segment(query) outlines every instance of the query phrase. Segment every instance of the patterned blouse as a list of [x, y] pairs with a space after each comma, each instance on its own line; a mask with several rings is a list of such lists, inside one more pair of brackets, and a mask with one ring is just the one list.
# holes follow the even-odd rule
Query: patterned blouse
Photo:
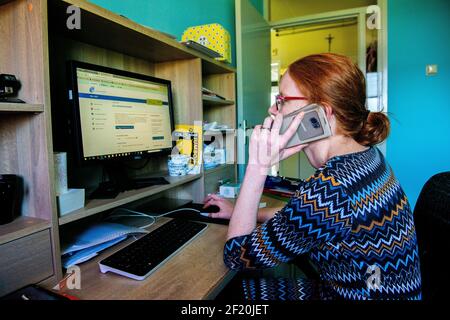
[[406, 196], [381, 152], [375, 146], [363, 151], [331, 158], [327, 163], [301, 184], [286, 206], [271, 219], [260, 225], [250, 234], [229, 239], [224, 246], [224, 262], [230, 269], [239, 270], [270, 268], [294, 259], [299, 255], [307, 255], [320, 274], [320, 282], [314, 283], [307, 279], [253, 279], [243, 280], [243, 287], [246, 298], [253, 299], [421, 299], [421, 279], [416, 236], [412, 212]]

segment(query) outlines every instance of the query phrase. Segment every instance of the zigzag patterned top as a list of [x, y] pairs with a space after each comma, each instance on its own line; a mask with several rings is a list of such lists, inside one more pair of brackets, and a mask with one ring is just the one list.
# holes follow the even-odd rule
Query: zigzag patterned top
[[302, 184], [286, 206], [271, 219], [256, 228], [251, 234], [229, 239], [224, 248], [224, 262], [230, 268], [236, 270], [273, 267], [283, 262], [287, 262], [302, 254], [307, 254], [319, 271], [321, 280], [319, 297], [323, 299], [335, 298], [354, 299], [421, 299], [421, 282], [416, 235], [411, 209], [406, 196], [381, 152], [375, 147], [371, 147], [365, 151], [333, 157]]

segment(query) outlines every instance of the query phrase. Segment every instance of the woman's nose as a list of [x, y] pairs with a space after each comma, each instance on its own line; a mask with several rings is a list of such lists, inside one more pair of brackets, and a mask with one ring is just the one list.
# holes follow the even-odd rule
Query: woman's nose
[[269, 109], [268, 108], [268, 113], [274, 115], [275, 117], [278, 113], [278, 110], [275, 103], [274, 104], [273, 103]]

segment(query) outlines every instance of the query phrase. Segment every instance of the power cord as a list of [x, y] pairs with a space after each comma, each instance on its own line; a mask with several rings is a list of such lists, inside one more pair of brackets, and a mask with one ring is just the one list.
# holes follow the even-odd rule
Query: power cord
[[[122, 217], [139, 217], [148, 218], [152, 221], [148, 224], [143, 226], [138, 227], [143, 229], [149, 227], [155, 223], [157, 219], [157, 218], [165, 216], [175, 212], [184, 211], [193, 211], [198, 213], [202, 212], [198, 210], [193, 208], [181, 208], [170, 211], [156, 216], [149, 214], [125, 208], [117, 208], [112, 211], [112, 214], [105, 218], [106, 220], [119, 218]], [[131, 213], [133, 214], [120, 214], [121, 211]]]

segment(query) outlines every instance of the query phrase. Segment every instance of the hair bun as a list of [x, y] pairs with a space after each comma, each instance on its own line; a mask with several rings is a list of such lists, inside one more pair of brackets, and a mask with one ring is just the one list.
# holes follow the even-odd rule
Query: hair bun
[[357, 142], [363, 145], [370, 146], [378, 144], [384, 141], [388, 137], [390, 130], [390, 122], [387, 116], [382, 112], [368, 112], [367, 119], [364, 123], [361, 129], [355, 138]]

